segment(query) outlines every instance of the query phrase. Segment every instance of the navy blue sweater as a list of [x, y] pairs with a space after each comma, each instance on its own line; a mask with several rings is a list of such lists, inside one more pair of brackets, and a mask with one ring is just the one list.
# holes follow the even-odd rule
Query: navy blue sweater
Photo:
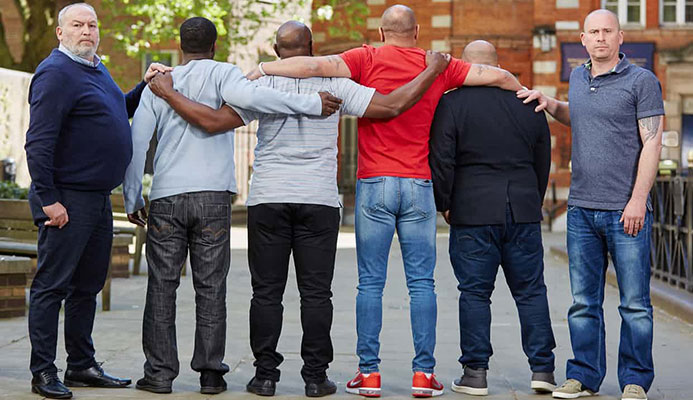
[[126, 95], [116, 85], [107, 69], [101, 63], [96, 68], [77, 63], [55, 48], [50, 55], [39, 65], [32, 80], [29, 93], [30, 113], [30, 122], [25, 145], [28, 166], [35, 191], [43, 207], [60, 201], [59, 188], [107, 193], [122, 183], [124, 174], [132, 156], [132, 140], [128, 118], [132, 116], [137, 108], [142, 91], [146, 85], [143, 81]]

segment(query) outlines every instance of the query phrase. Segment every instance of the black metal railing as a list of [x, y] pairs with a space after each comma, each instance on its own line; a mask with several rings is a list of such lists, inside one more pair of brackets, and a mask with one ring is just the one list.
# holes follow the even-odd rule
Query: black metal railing
[[693, 292], [693, 273], [691, 265], [691, 256], [693, 252], [693, 176], [686, 177], [680, 176], [658, 176], [651, 192], [653, 211], [653, 218], [651, 252], [651, 260], [652, 276], [688, 292]]

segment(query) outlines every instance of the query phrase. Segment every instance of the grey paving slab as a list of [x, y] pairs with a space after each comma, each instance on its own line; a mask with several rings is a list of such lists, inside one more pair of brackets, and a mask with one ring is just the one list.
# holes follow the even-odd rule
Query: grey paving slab
[[[178, 340], [181, 374], [174, 384], [174, 394], [156, 395], [129, 388], [120, 390], [78, 389], [74, 391], [76, 399], [216, 399], [259, 398], [244, 392], [244, 385], [253, 375], [253, 359], [248, 342], [248, 311], [250, 295], [250, 278], [247, 267], [244, 229], [234, 228], [232, 268], [228, 280], [228, 324], [226, 362], [233, 368], [227, 376], [229, 391], [213, 397], [198, 394], [198, 375], [188, 367], [192, 356], [194, 323], [194, 302], [190, 275], [183, 278], [178, 294]], [[98, 312], [94, 337], [98, 360], [103, 362], [108, 372], [137, 379], [141, 377], [144, 358], [141, 348], [141, 323], [146, 285], [146, 276], [114, 280], [112, 288], [112, 312]], [[384, 296], [384, 318], [381, 345], [383, 398], [410, 398], [412, 345], [409, 321], [408, 299], [399, 247], [395, 240], [392, 246], [388, 280]], [[516, 309], [500, 271], [493, 299], [492, 339], [494, 350], [489, 372], [489, 399], [547, 399], [547, 396], [533, 395], [529, 389], [530, 372], [520, 344], [520, 332]], [[336, 398], [356, 398], [343, 392], [344, 383], [353, 377], [358, 361], [354, 353], [356, 339], [354, 306], [357, 280], [353, 232], [342, 232], [333, 289], [335, 310], [333, 332], [335, 359], [329, 371], [330, 377], [341, 386]], [[693, 360], [693, 327], [658, 310], [655, 314], [655, 335], [654, 342], [656, 377], [649, 399], [692, 399], [693, 395], [687, 392]], [[438, 240], [438, 264], [436, 274], [436, 289], [438, 296], [437, 361], [436, 374], [446, 387], [445, 398], [468, 399], [474, 398], [449, 391], [450, 382], [460, 374], [459, 358], [456, 283], [447, 255], [447, 234], [441, 230]], [[29, 344], [25, 317], [0, 321], [0, 399], [39, 399], [29, 392]], [[566, 317], [570, 299], [567, 264], [548, 253], [549, 246], [565, 241], [564, 234], [545, 233], [546, 275], [553, 325], [557, 342], [557, 380], [564, 379], [565, 362], [571, 355]], [[303, 396], [303, 384], [301, 380], [299, 299], [293, 271], [284, 298], [285, 312], [283, 334], [278, 347], [285, 357], [277, 393], [279, 398], [295, 398]], [[607, 324], [607, 357], [608, 373], [601, 391], [601, 399], [616, 399], [620, 397], [616, 374], [619, 323], [617, 290], [609, 286], [606, 291], [605, 311]], [[64, 370], [66, 357], [61, 336], [57, 365]]]

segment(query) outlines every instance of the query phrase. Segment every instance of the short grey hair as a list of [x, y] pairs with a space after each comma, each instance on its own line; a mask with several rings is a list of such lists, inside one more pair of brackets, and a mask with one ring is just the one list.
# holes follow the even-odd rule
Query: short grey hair
[[70, 4], [64, 7], [59, 11], [58, 16], [58, 26], [63, 26], [63, 22], [64, 14], [70, 9], [74, 7], [79, 6], [85, 7], [89, 9], [96, 15], [96, 11], [95, 11], [94, 7], [87, 3], [83, 2], [79, 3], [76, 3]]

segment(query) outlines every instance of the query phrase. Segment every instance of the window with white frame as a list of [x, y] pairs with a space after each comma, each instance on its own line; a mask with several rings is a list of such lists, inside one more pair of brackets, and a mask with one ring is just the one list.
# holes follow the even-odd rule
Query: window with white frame
[[660, 3], [660, 20], [663, 25], [676, 25], [693, 24], [693, 0], [662, 0]]
[[646, 0], [602, 0], [602, 7], [611, 11], [618, 15], [620, 24], [622, 25], [631, 26], [636, 25], [643, 26], [645, 25], [646, 5]]

